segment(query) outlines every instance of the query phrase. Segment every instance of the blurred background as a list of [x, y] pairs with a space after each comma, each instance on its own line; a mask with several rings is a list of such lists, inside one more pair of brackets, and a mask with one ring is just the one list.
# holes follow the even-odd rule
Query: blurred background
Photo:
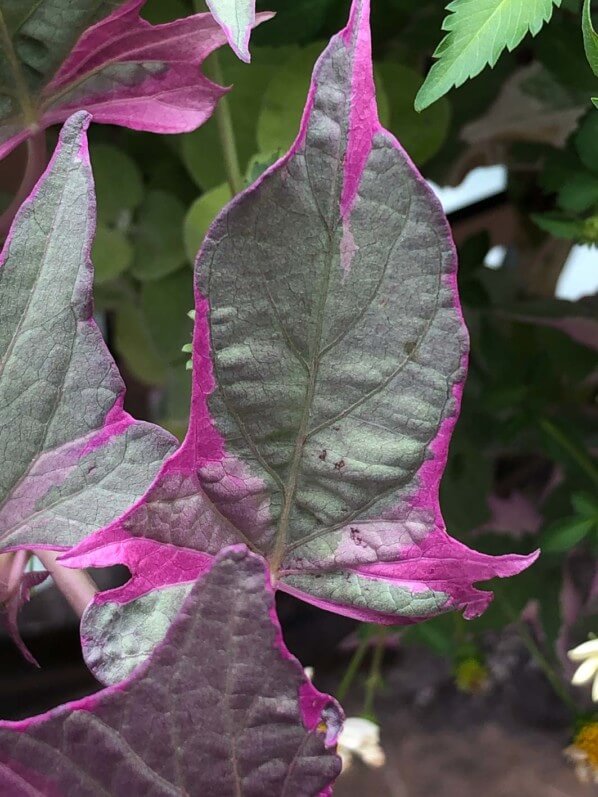
[[[579, 0], [564, 0], [547, 27], [497, 64], [418, 115], [412, 105], [440, 38], [444, 9], [440, 0], [376, 0], [373, 4], [374, 53], [381, 122], [395, 134], [439, 196], [447, 212], [460, 255], [460, 289], [472, 345], [469, 377], [442, 487], [441, 502], [449, 534], [487, 553], [544, 551], [539, 563], [518, 577], [488, 585], [497, 595], [486, 615], [472, 622], [450, 614], [409, 629], [380, 629], [328, 614], [281, 594], [280, 614], [288, 647], [314, 669], [316, 686], [341, 697], [348, 716], [369, 716], [380, 724], [386, 766], [373, 770], [357, 761], [341, 778], [334, 794], [403, 797], [575, 797], [595, 792], [581, 783], [562, 752], [594, 718], [588, 690], [569, 686], [573, 668], [565, 652], [598, 631], [598, 431], [598, 114], [588, 99], [597, 86], [582, 49]], [[97, 125], [90, 129], [91, 156], [97, 185], [98, 229], [94, 247], [96, 315], [127, 383], [127, 409], [137, 417], [158, 422], [182, 439], [187, 423], [191, 381], [182, 347], [191, 340], [192, 263], [210, 222], [240, 186], [228, 181], [215, 117], [196, 132], [180, 136], [160, 136]], [[249, 184], [291, 145], [298, 128], [313, 65], [329, 37], [346, 23], [348, 0], [268, 0], [257, 5], [278, 15], [254, 33], [251, 65], [243, 64], [225, 47], [204, 66], [213, 79], [235, 87], [225, 100], [232, 122], [242, 184]], [[19, 718], [98, 688], [81, 661], [76, 619], [51, 583], [40, 588], [22, 614], [23, 637], [42, 666], [39, 672], [23, 661], [8, 639], [1, 638], [0, 717]], [[148, 0], [143, 15], [154, 23], [193, 13], [192, 0]], [[8, 203], [20, 179], [24, 155], [19, 149], [0, 164], [0, 198]], [[93, 574], [102, 586], [125, 581], [126, 570]], [[594, 761], [598, 771], [598, 725]]]

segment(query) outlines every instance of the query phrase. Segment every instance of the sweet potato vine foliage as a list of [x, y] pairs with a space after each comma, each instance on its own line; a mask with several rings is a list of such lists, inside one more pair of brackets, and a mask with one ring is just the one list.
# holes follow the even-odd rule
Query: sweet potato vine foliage
[[447, 535], [438, 505], [438, 489], [465, 377], [468, 343], [457, 296], [455, 251], [440, 206], [395, 139], [378, 122], [373, 90], [368, 0], [354, 0], [348, 26], [333, 39], [316, 66], [299, 135], [291, 151], [226, 208], [212, 226], [197, 260], [191, 422], [184, 444], [164, 464], [149, 490], [125, 515], [82, 542], [62, 560], [73, 567], [126, 563], [133, 577], [123, 588], [97, 596], [83, 618], [82, 637], [86, 660], [101, 681], [113, 684], [129, 674], [160, 640], [198, 574], [207, 569], [223, 546], [242, 543], [267, 560], [276, 587], [323, 607], [355, 617], [386, 623], [411, 623], [457, 607], [471, 618], [484, 611], [492, 595], [474, 588], [474, 581], [515, 574], [530, 564], [533, 557], [491, 557], [471, 550]]
[[[474, 587], [474, 582], [521, 572], [535, 557], [490, 556], [472, 551], [446, 534], [437, 494], [465, 378], [468, 343], [457, 296], [455, 251], [440, 206], [398, 143], [378, 122], [372, 74], [368, 0], [354, 0], [347, 27], [332, 39], [315, 68], [298, 137], [290, 151], [224, 210], [211, 227], [196, 263], [192, 402], [188, 435], [179, 449], [162, 429], [135, 421], [123, 411], [124, 385], [92, 319], [92, 270], [89, 256], [94, 230], [94, 194], [85, 133], [90, 114], [78, 111], [64, 125], [56, 152], [44, 176], [15, 219], [0, 265], [0, 539], [4, 551], [59, 549], [67, 566], [126, 564], [132, 577], [123, 587], [96, 596], [82, 619], [82, 643], [87, 663], [108, 689], [38, 718], [0, 725], [0, 791], [18, 795], [287, 795], [328, 795], [339, 765], [333, 749], [341, 718], [337, 704], [313, 688], [282, 642], [274, 610], [274, 589], [281, 589], [327, 609], [380, 623], [411, 623], [457, 608], [470, 618], [484, 611], [492, 595]], [[138, 20], [141, 2], [69, 4], [72, 26], [52, 64], [27, 72], [27, 48], [11, 47], [45, 3], [29, 4], [23, 17], [2, 15], [2, 28], [18, 101], [5, 120], [4, 149], [83, 104], [99, 120], [159, 130], [160, 87], [201, 119], [212, 110], [218, 90], [197, 73], [201, 57], [225, 38], [215, 21], [203, 14], [195, 37], [174, 34], [197, 16], [156, 29]], [[244, 58], [254, 6], [239, 4], [238, 30], [229, 27], [231, 4], [213, 2], [227, 35]], [[199, 100], [188, 72], [211, 96]], [[179, 119], [167, 101], [163, 121]], [[23, 92], [18, 79], [40, 81]], [[8, 617], [14, 627], [14, 599]]]
[[209, 573], [199, 579], [151, 660], [126, 682], [24, 722], [0, 723], [0, 793], [14, 797], [96, 797], [100, 795], [142, 797], [174, 797], [180, 795], [264, 797], [272, 795], [307, 797], [330, 794], [327, 788], [341, 766], [331, 748], [341, 721], [337, 704], [315, 690], [304, 674], [300, 664], [284, 648], [274, 610], [274, 598], [261, 560], [239, 545], [221, 552]]
[[[181, 133], [195, 129], [209, 118], [225, 89], [209, 81], [198, 68], [213, 50], [225, 43], [226, 35], [211, 14], [198, 14], [161, 25], [151, 25], [138, 15], [146, 0], [9, 0], [0, 4], [0, 158], [39, 129], [64, 120], [74, 111], [84, 108], [93, 113], [94, 121], [162, 133]], [[247, 17], [247, 31], [238, 35], [248, 40], [249, 26], [255, 23], [255, 14]], [[270, 14], [259, 14], [258, 22], [268, 18]]]

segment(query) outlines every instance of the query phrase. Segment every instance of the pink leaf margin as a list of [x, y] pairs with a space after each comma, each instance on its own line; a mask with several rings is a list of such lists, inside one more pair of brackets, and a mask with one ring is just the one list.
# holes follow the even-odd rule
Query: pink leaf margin
[[[253, 554], [243, 545], [225, 547], [212, 561], [212, 567], [226, 558], [239, 558], [250, 557], [261, 564], [264, 580], [264, 589], [268, 596], [269, 618], [275, 633], [275, 647], [282, 658], [289, 663], [301, 676], [301, 683], [297, 697], [302, 721], [307, 732], [316, 732], [325, 733], [325, 746], [329, 749], [335, 749], [342, 726], [343, 712], [337, 702], [331, 697], [317, 690], [305, 673], [301, 664], [295, 656], [290, 653], [284, 642], [275, 606], [275, 595], [265, 560]], [[142, 680], [152, 665], [153, 658], [164, 643], [161, 643], [153, 654], [128, 677], [119, 684], [107, 687], [89, 696], [59, 706], [44, 713], [20, 721], [10, 721], [0, 720], [0, 730], [24, 735], [29, 731], [43, 725], [48, 721], [77, 712], [93, 713], [106, 699], [116, 696], [124, 696], [132, 685]], [[63, 797], [62, 793], [47, 790], [48, 784], [36, 776], [39, 781], [36, 785], [49, 797]], [[318, 797], [332, 797], [332, 784], [319, 793]], [[20, 782], [19, 772], [15, 769], [15, 782]], [[34, 774], [27, 772], [27, 776], [30, 783]], [[200, 580], [206, 573], [199, 575]], [[7, 767], [0, 762], [0, 767]]]
[[[460, 364], [461, 378], [451, 387], [454, 411], [444, 419], [429, 449], [432, 456], [423, 463], [416, 474], [417, 487], [408, 499], [411, 510], [432, 510], [434, 521], [432, 530], [421, 542], [402, 549], [399, 560], [355, 563], [336, 555], [334, 563], [326, 563], [318, 573], [336, 569], [379, 582], [384, 581], [416, 591], [432, 588], [446, 593], [449, 599], [443, 610], [461, 609], [467, 619], [479, 616], [492, 600], [492, 592], [475, 589], [474, 582], [515, 575], [531, 565], [540, 554], [492, 556], [476, 552], [448, 535], [441, 512], [439, 497], [440, 482], [447, 462], [450, 441], [460, 410], [469, 355], [464, 351]], [[408, 162], [414, 179], [430, 197], [434, 213], [433, 219], [451, 246], [450, 270], [444, 275], [464, 334], [466, 329], [460, 305], [457, 282], [457, 256], [450, 229], [441, 206], [398, 141], [379, 124], [372, 73], [371, 35], [369, 25], [370, 0], [353, 0], [348, 25], [330, 41], [332, 46], [339, 41], [354, 50], [352, 76], [352, 99], [347, 151], [345, 155], [341, 207], [346, 234], [350, 234], [349, 219], [375, 135], [384, 135]], [[130, 535], [126, 529], [127, 523], [147, 500], [143, 496], [121, 520], [98, 532], [65, 557], [64, 564], [71, 566], [104, 565], [119, 561], [128, 565], [133, 575], [132, 581], [119, 590], [95, 598], [96, 603], [111, 601], [123, 604], [156, 588], [193, 580], [189, 576], [209, 566], [212, 555]], [[208, 321], [209, 303], [195, 284], [196, 316], [193, 343], [193, 389], [190, 427], [181, 448], [165, 463], [150, 492], [166, 475], [195, 473], [208, 463], [230, 464], [233, 458], [226, 453], [224, 440], [214, 424], [209, 411], [208, 398], [215, 386]], [[319, 607], [361, 620], [385, 624], [401, 622], [397, 615], [355, 607], [315, 597], [286, 583], [284, 577], [293, 573], [293, 563], [284, 559], [276, 587]], [[304, 144], [314, 104], [321, 62], [326, 56], [326, 51], [316, 64], [298, 136], [289, 152], [272, 165], [242, 196], [255, 192], [269, 175], [288, 162]], [[235, 478], [245, 484], [241, 463], [235, 461]], [[242, 200], [239, 195], [227, 206], [229, 210]], [[392, 525], [392, 519], [381, 519], [379, 524]], [[427, 619], [419, 617], [404, 620], [409, 623]]]
[[[140, 17], [140, 11], [146, 0], [129, 0], [110, 15], [85, 31], [42, 93], [41, 100], [41, 116], [36, 125], [24, 129], [0, 145], [0, 158], [40, 130], [63, 121], [76, 110], [87, 110], [98, 123], [120, 125], [136, 130], [165, 134], [177, 134], [193, 131], [209, 119], [221, 97], [230, 90], [214, 83], [199, 71], [201, 64], [212, 52], [226, 43], [226, 34], [209, 13], [197, 14], [155, 26]], [[85, 84], [94, 74], [111, 67], [133, 65], [140, 62], [153, 65], [153, 70], [142, 80], [128, 85], [125, 81], [107, 90], [85, 95]], [[256, 14], [254, 24], [258, 25], [271, 18], [272, 13]], [[68, 97], [77, 86], [84, 89]]]

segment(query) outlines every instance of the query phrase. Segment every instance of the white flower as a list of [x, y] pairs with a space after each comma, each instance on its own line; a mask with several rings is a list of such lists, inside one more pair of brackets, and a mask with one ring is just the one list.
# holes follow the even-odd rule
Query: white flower
[[349, 768], [355, 755], [370, 767], [382, 767], [385, 762], [385, 755], [380, 745], [380, 729], [376, 724], [367, 719], [356, 717], [349, 717], [345, 721], [338, 740], [338, 753], [341, 757], [343, 770]]
[[592, 638], [568, 652], [568, 656], [572, 661], [581, 662], [572, 679], [572, 684], [577, 686], [587, 684], [593, 681], [592, 692], [592, 700], [598, 703], [598, 638]]

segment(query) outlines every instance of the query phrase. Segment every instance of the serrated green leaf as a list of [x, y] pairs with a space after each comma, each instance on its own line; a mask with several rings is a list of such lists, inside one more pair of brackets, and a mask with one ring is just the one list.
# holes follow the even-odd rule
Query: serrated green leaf
[[164, 191], [156, 190], [148, 193], [139, 209], [136, 220], [134, 241], [135, 249], [135, 258], [131, 271], [140, 281], [159, 279], [179, 269], [185, 263], [185, 253], [182, 233], [185, 210], [183, 203], [175, 196]]
[[454, 0], [446, 7], [450, 14], [445, 19], [442, 28], [449, 33], [440, 43], [434, 54], [437, 61], [432, 67], [415, 100], [415, 109], [421, 111], [446, 93], [453, 87], [457, 87], [481, 72], [486, 65], [494, 66], [505, 49], [512, 50], [519, 44], [527, 33], [536, 35], [544, 23], [550, 20], [555, 6], [560, 6], [561, 0]]
[[585, 519], [581, 520], [577, 517], [573, 517], [554, 525], [548, 529], [542, 536], [541, 541], [541, 548], [544, 553], [563, 553], [569, 551], [582, 541], [592, 529], [594, 525], [594, 521], [590, 519]]
[[92, 257], [95, 267], [96, 284], [100, 285], [120, 275], [130, 266], [133, 258], [133, 249], [125, 234], [119, 230], [109, 228], [98, 224], [92, 250]]
[[189, 262], [193, 263], [207, 231], [210, 225], [218, 213], [232, 197], [231, 190], [228, 183], [223, 183], [200, 196], [189, 208], [184, 218], [184, 236], [185, 248]]
[[[598, 76], [598, 35], [593, 26], [591, 11], [591, 0], [585, 0], [584, 4], [582, 20], [582, 28], [585, 52], [589, 63], [595, 75]], [[593, 98], [593, 102], [596, 104], [597, 100]]]
[[417, 165], [423, 164], [437, 153], [444, 142], [449, 130], [451, 114], [449, 102], [444, 97], [431, 108], [419, 114], [414, 109], [414, 100], [423, 82], [421, 75], [414, 70], [401, 64], [387, 61], [378, 64], [378, 73], [387, 96], [390, 110], [389, 128]]
[[112, 224], [118, 222], [123, 212], [131, 212], [138, 207], [143, 198], [143, 183], [141, 173], [137, 165], [123, 150], [107, 144], [99, 144], [91, 147], [90, 152], [96, 187], [97, 206], [98, 218], [101, 223]]

